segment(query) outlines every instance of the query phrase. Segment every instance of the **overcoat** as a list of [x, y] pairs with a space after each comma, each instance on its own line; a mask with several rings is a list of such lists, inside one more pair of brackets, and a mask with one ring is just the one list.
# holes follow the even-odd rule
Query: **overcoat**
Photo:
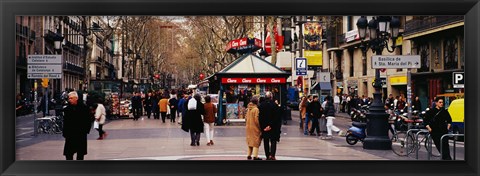
[[[278, 141], [280, 138], [281, 127], [281, 123], [282, 119], [280, 115], [280, 108], [271, 100], [267, 99], [261, 103], [259, 107], [259, 121], [261, 130], [262, 130], [262, 138], [270, 138]], [[263, 131], [263, 130], [268, 126], [272, 127], [270, 131]]]
[[258, 106], [252, 103], [249, 103], [247, 108], [246, 119], [246, 141], [248, 146], [253, 147], [259, 147], [261, 143], [262, 138], [261, 137], [262, 132], [260, 128], [259, 119], [259, 111]]
[[[203, 122], [202, 117], [205, 113], [204, 109], [204, 105], [199, 101], [197, 101], [196, 110], [189, 110], [187, 109], [186, 114], [186, 115], [182, 120], [182, 129], [187, 132], [189, 131], [194, 132], [198, 132], [203, 133], [204, 126]], [[184, 105], [189, 105], [188, 104], [186, 101]], [[183, 108], [188, 108], [186, 106]], [[192, 100], [191, 98], [189, 101]]]
[[64, 109], [64, 121], [63, 136], [65, 139], [64, 151], [63, 154], [66, 155], [70, 155], [77, 152], [77, 155], [87, 155], [87, 134], [89, 134], [93, 120], [94, 119], [93, 114], [90, 113], [90, 109], [84, 104], [79, 102], [77, 105], [73, 105], [69, 104]]

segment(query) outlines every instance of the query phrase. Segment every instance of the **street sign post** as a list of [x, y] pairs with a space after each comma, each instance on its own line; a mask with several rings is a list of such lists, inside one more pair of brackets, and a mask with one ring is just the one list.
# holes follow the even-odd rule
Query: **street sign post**
[[39, 79], [43, 78], [54, 79], [61, 79], [62, 77], [63, 70], [62, 69], [62, 55], [28, 55], [27, 60], [27, 78], [30, 79]]
[[295, 65], [296, 71], [296, 75], [298, 76], [303, 75], [307, 75], [307, 62], [306, 58], [296, 58], [295, 60], [296, 64]]
[[384, 68], [388, 69], [403, 68], [420, 68], [421, 66], [420, 55], [376, 55], [372, 56], [372, 69], [379, 69]]
[[421, 59], [420, 55], [374, 55], [376, 56], [372, 56], [372, 69], [393, 69], [406, 68], [407, 70], [407, 94], [408, 114], [408, 118], [412, 117], [411, 116], [412, 109], [411, 104], [412, 93], [411, 86], [411, 69], [414, 68], [420, 68], [421, 66]]

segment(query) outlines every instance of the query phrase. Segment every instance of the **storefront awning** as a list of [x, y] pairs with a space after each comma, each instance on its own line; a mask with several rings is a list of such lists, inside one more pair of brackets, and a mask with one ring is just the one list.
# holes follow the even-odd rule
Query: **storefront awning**
[[311, 89], [314, 90], [331, 90], [332, 88], [330, 84], [331, 83], [325, 82], [318, 82], [320, 83], [315, 83], [312, 87]]

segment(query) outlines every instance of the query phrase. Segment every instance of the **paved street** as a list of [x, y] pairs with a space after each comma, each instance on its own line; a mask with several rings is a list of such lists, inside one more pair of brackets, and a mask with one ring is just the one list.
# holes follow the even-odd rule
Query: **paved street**
[[[137, 121], [126, 119], [108, 121], [104, 128], [109, 134], [105, 140], [96, 140], [98, 133], [93, 128], [88, 136], [88, 153], [85, 157], [86, 160], [245, 160], [247, 149], [245, 139], [245, 129], [243, 125], [215, 126], [214, 146], [206, 146], [205, 137], [202, 133], [200, 146], [190, 146], [190, 135], [180, 129], [180, 124], [168, 122], [164, 123], [160, 120], [148, 119], [144, 117]], [[322, 140], [315, 136], [304, 136], [298, 125], [298, 111], [292, 111], [292, 120], [282, 127], [281, 140], [277, 147], [277, 160], [415, 160], [415, 155], [408, 157], [399, 157], [390, 150], [364, 150], [360, 142], [353, 146], [347, 144], [344, 137], [336, 136], [331, 140]], [[59, 134], [41, 134], [33, 137], [33, 115], [17, 117], [17, 160], [64, 160], [63, 152], [64, 138]], [[336, 126], [345, 131], [351, 123], [346, 114], [339, 114], [335, 122]], [[463, 143], [461, 143], [457, 152], [457, 160], [464, 160]], [[427, 155], [425, 151], [420, 150], [419, 159], [425, 160]], [[265, 158], [262, 144], [259, 153], [260, 157]], [[438, 156], [431, 159], [438, 160]]]

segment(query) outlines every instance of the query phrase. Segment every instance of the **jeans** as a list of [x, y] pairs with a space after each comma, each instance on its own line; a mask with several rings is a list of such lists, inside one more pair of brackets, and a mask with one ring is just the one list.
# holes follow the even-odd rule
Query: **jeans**
[[308, 133], [309, 128], [308, 130], [308, 124], [311, 119], [309, 117], [308, 113], [306, 113], [305, 118], [304, 133], [306, 136]]

